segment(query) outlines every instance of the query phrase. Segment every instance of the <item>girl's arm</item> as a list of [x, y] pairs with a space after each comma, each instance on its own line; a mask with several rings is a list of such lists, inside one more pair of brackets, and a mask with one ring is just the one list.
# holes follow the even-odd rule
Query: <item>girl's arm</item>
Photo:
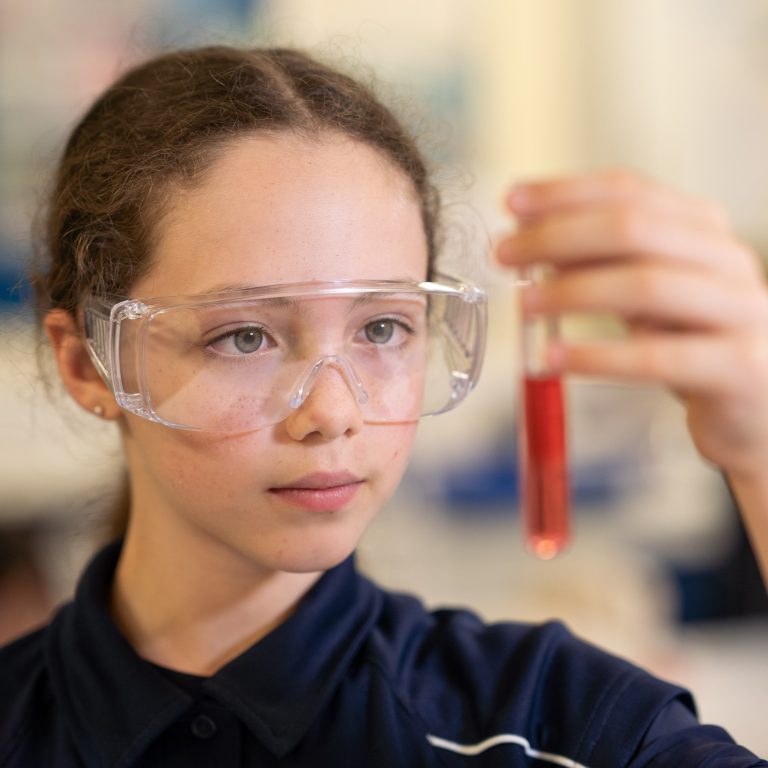
[[517, 185], [507, 195], [507, 206], [519, 222], [516, 231], [500, 240], [496, 252], [501, 263], [517, 267], [540, 261], [557, 266], [556, 278], [524, 290], [523, 309], [531, 314], [584, 312], [615, 315], [628, 329], [623, 339], [582, 343], [559, 342], [550, 350], [551, 364], [560, 371], [661, 383], [673, 391], [685, 405], [689, 430], [701, 455], [721, 468], [728, 476], [768, 585], [768, 295], [759, 258], [731, 233], [725, 214], [714, 204], [677, 194], [649, 180], [624, 172], [609, 172]]

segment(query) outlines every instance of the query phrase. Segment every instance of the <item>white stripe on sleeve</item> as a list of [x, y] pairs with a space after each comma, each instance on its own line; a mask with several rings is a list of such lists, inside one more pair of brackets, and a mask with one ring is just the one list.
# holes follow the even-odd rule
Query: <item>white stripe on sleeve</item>
[[429, 734], [425, 737], [432, 746], [468, 756], [475, 756], [501, 744], [513, 744], [523, 748], [527, 756], [567, 768], [588, 768], [570, 758], [551, 753], [540, 751], [531, 747], [530, 743], [524, 737], [512, 734], [499, 734], [474, 744], [460, 744]]

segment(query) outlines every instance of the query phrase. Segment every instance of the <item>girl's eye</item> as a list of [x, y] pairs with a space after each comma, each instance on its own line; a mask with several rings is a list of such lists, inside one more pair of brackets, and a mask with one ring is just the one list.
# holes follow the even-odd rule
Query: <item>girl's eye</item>
[[264, 338], [263, 332], [259, 329], [255, 328], [249, 328], [236, 332], [232, 337], [233, 343], [237, 350], [245, 354], [257, 351], [262, 345]]
[[399, 346], [407, 342], [407, 337], [414, 335], [414, 330], [405, 322], [397, 319], [389, 318], [380, 318], [366, 323], [363, 329], [365, 340], [375, 345], [380, 345]]
[[230, 355], [248, 355], [265, 349], [269, 344], [270, 338], [260, 327], [251, 326], [237, 329], [225, 333], [208, 343], [208, 347], [221, 354]]
[[395, 324], [393, 320], [375, 320], [369, 323], [365, 327], [365, 333], [367, 340], [375, 344], [385, 344], [391, 340], [395, 330]]

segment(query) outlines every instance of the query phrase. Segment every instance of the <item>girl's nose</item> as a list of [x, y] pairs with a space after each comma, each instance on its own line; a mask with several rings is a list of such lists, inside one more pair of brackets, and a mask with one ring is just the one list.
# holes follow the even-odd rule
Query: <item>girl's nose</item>
[[351, 436], [362, 430], [363, 421], [360, 405], [368, 398], [361, 384], [352, 371], [347, 371], [343, 363], [338, 364], [332, 360], [318, 365], [293, 398], [298, 404], [285, 419], [285, 425], [290, 438], [300, 441], [315, 433], [327, 439], [334, 439], [344, 435]]

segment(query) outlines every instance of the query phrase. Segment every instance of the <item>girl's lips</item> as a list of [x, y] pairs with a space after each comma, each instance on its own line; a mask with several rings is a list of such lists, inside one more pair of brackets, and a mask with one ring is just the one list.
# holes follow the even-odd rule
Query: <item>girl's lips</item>
[[314, 473], [298, 479], [285, 486], [271, 488], [270, 492], [293, 506], [297, 506], [310, 511], [331, 511], [343, 509], [353, 498], [364, 481], [348, 473]]

